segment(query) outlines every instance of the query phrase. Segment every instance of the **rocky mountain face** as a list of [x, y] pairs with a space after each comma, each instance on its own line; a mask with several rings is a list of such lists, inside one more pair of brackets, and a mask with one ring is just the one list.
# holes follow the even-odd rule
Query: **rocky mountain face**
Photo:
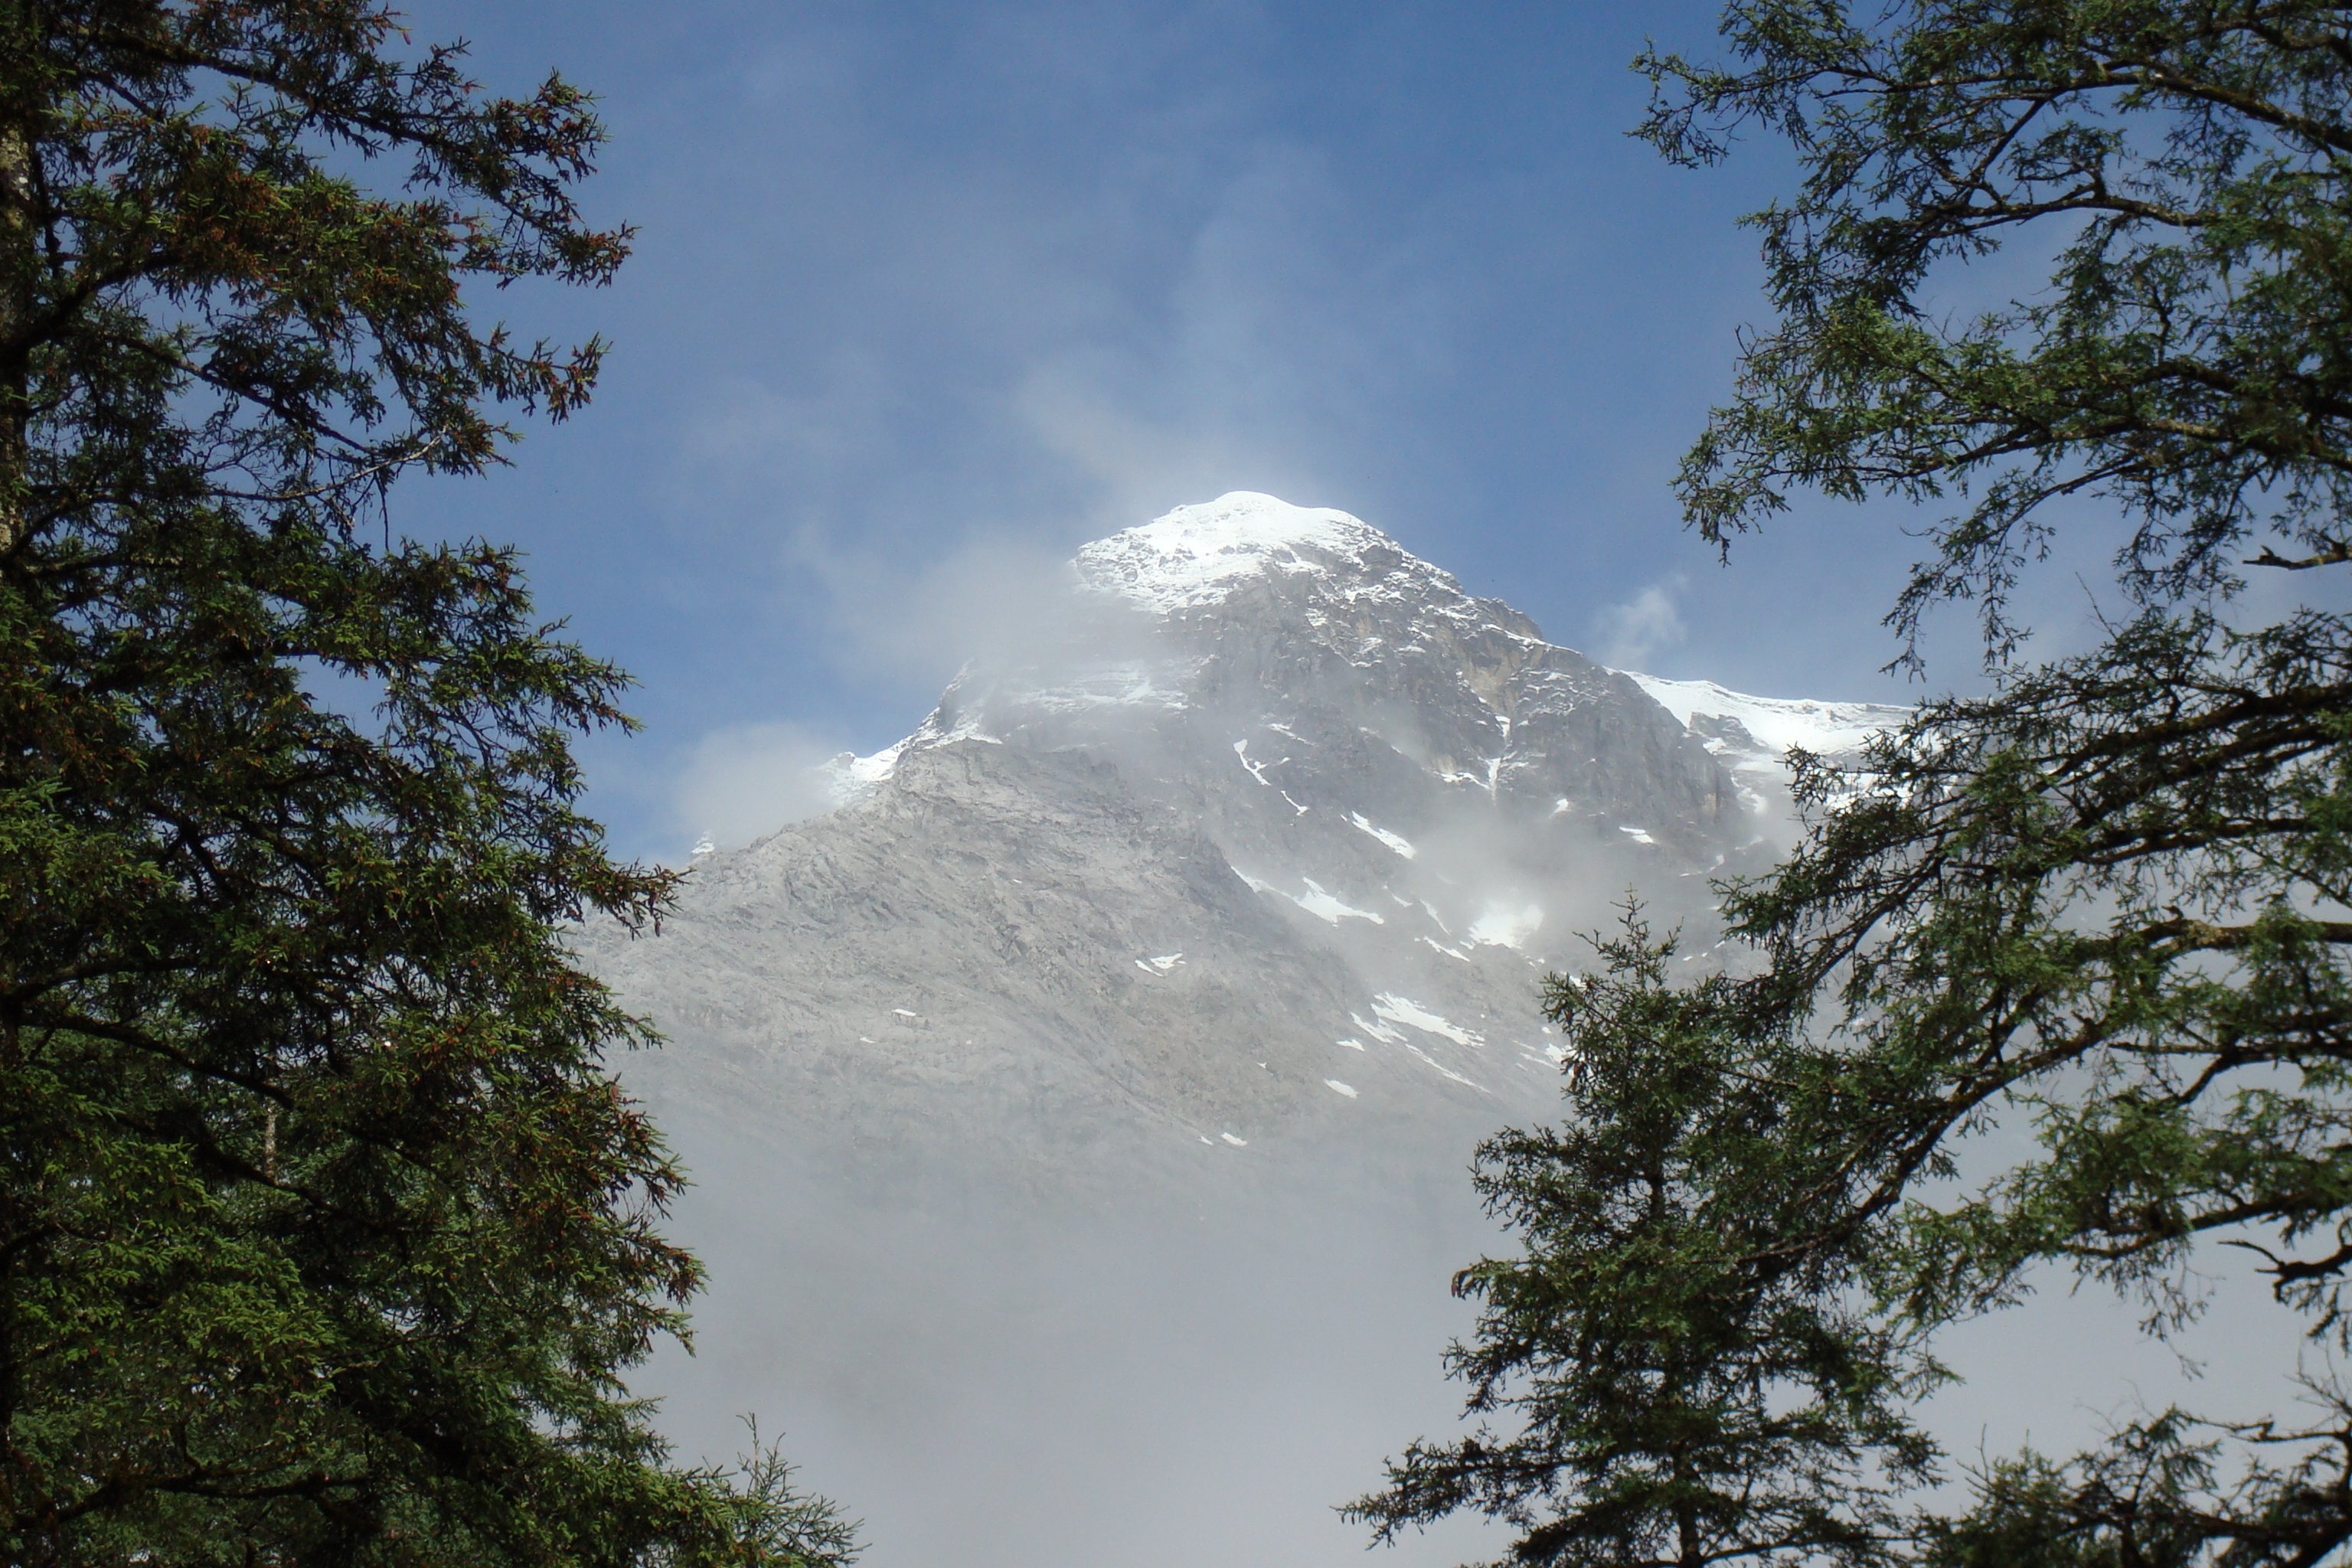
[[[1635, 885], [1664, 922], [1705, 915], [1707, 875], [1760, 862], [1783, 834], [1785, 749], [1845, 752], [1892, 710], [1762, 700], [1602, 668], [1346, 515], [1234, 494], [1087, 546], [1024, 649], [973, 664], [904, 742], [832, 768], [838, 805], [743, 847], [703, 855], [661, 936], [587, 935], [583, 955], [673, 1042], [622, 1068], [699, 1178], [674, 1226], [713, 1271], [695, 1357], [664, 1356], [646, 1379], [683, 1453], [722, 1457], [740, 1447], [741, 1411], [787, 1431], [805, 1479], [870, 1520], [868, 1568], [1170, 1568], [1205, 1562], [1318, 1568], [1363, 1562], [1363, 1533], [1331, 1512], [1416, 1433], [1444, 1432], [1460, 1405], [1437, 1353], [1468, 1321], [1445, 1283], [1467, 1261], [1511, 1244], [1481, 1214], [1464, 1170], [1479, 1132], [1557, 1114], [1559, 1044], [1537, 1013], [1539, 977], [1590, 960], [1580, 940]], [[1472, 1521], [1385, 1551], [1396, 1568], [1487, 1560], [1500, 1544]]]
[[1536, 1011], [1539, 976], [1587, 956], [1580, 940], [1633, 886], [1668, 920], [1704, 913], [1706, 876], [1755, 864], [1775, 837], [1784, 750], [1848, 751], [1896, 710], [1766, 700], [1603, 668], [1348, 515], [1235, 493], [1086, 546], [1073, 562], [1064, 610], [1028, 653], [966, 668], [912, 736], [877, 755], [836, 763], [837, 808], [738, 849], [698, 857], [679, 911], [656, 938], [591, 937], [585, 956], [674, 1042], [630, 1071], [640, 1090], [698, 1120], [715, 1116], [886, 1171], [910, 1155], [1008, 1169], [1046, 1184], [1122, 1164], [1187, 1169], [1335, 1142], [1372, 1153], [1422, 1137], [1461, 1153], [1465, 1130], [1549, 1110], [1560, 1052]]

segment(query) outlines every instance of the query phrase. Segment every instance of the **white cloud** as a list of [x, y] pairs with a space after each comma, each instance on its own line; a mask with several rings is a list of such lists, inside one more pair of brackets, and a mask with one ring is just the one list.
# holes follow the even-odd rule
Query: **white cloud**
[[897, 681], [919, 697], [931, 697], [968, 660], [1010, 668], [1108, 658], [1148, 647], [1148, 620], [1126, 604], [1078, 594], [1067, 551], [995, 531], [975, 533], [952, 551], [914, 561], [839, 551], [823, 534], [809, 529], [795, 542], [794, 563], [824, 583], [831, 599], [829, 657], [859, 677]]
[[1643, 587], [1631, 601], [1607, 607], [1595, 618], [1594, 656], [1613, 668], [1649, 671], [1659, 655], [1683, 643], [1689, 633], [1677, 610], [1675, 600], [1686, 584], [1678, 575]]
[[864, 183], [844, 235], [876, 263], [814, 279], [830, 302], [795, 320], [856, 324], [855, 334], [816, 330], [706, 384], [661, 484], [682, 536], [704, 542], [740, 533], [741, 556], [709, 570], [745, 570], [764, 535], [788, 595], [829, 598], [824, 651], [849, 679], [932, 690], [964, 659], [1033, 636], [1076, 544], [1239, 488], [1358, 510], [1367, 437], [1392, 400], [1423, 383], [1442, 361], [1446, 313], [1412, 255], [1363, 241], [1362, 215], [1337, 184], [1324, 156], [1292, 141], [1263, 137], [1221, 159], [1169, 163], [1155, 122], [1091, 193], [1033, 189], [1034, 175], [987, 165]]
[[1109, 313], [1117, 331], [1096, 331], [1032, 355], [1013, 394], [1013, 414], [1061, 484], [1081, 498], [1088, 533], [1097, 535], [1234, 489], [1258, 489], [1309, 504], [1346, 505], [1356, 499], [1344, 480], [1367, 468], [1366, 431], [1386, 426], [1381, 411], [1440, 371], [1445, 359], [1446, 301], [1420, 277], [1410, 247], [1364, 245], [1360, 216], [1332, 176], [1326, 156], [1304, 145], [1270, 139], [1255, 143], [1205, 204], [1166, 276]]
[[707, 837], [719, 847], [737, 847], [794, 821], [829, 809], [833, 803], [832, 786], [823, 766], [842, 751], [794, 723], [769, 722], [730, 727], [707, 733], [691, 752], [671, 792], [673, 825], [684, 834]]

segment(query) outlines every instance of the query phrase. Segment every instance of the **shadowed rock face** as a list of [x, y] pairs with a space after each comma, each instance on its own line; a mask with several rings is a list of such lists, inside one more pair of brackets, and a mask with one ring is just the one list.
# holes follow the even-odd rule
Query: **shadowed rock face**
[[1524, 615], [1481, 599], [1356, 519], [1237, 494], [1089, 545], [1074, 561], [1066, 616], [1026, 655], [965, 669], [916, 734], [884, 753], [836, 764], [841, 805], [739, 850], [700, 858], [679, 910], [658, 938], [591, 937], [589, 961], [674, 1041], [630, 1072], [642, 1092], [878, 1171], [980, 1162], [1051, 1186], [1114, 1166], [1222, 1170], [1333, 1141], [1370, 1153], [1423, 1143], [1462, 1152], [1470, 1130], [1549, 1110], [1559, 1054], [1535, 1010], [1539, 975], [1586, 956], [1576, 933], [1608, 922], [1608, 905], [1637, 884], [1668, 921], [1704, 910], [1706, 874], [1752, 858], [1767, 824], [1717, 757], [1730, 730], [1679, 719], [1631, 677], [1544, 642]]

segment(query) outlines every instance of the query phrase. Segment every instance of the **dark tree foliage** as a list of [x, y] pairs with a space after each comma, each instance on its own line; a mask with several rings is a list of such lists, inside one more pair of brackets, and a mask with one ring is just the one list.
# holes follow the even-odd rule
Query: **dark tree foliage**
[[588, 100], [558, 78], [518, 100], [478, 90], [455, 47], [417, 50], [371, 0], [0, 0], [0, 1561], [29, 1564], [767, 1564], [842, 1561], [848, 1539], [758, 1442], [740, 1476], [677, 1466], [619, 1378], [681, 1320], [700, 1270], [656, 1229], [681, 1175], [602, 1058], [650, 1037], [566, 955], [563, 921], [654, 917], [668, 878], [612, 862], [577, 804], [572, 734], [616, 723], [622, 677], [537, 619], [509, 550], [403, 540], [383, 511], [385, 486], [406, 470], [470, 474], [501, 459], [500, 407], [562, 418], [586, 399], [601, 348], [526, 344], [470, 320], [465, 290], [540, 277], [595, 285], [622, 260], [628, 236], [585, 224], [571, 195], [602, 139]]
[[1596, 984], [1554, 978], [1555, 1012], [1575, 1011], [1585, 1047], [1568, 1071], [1569, 1123], [1559, 1129], [1502, 1132], [1481, 1147], [1477, 1185], [1492, 1211], [1511, 1223], [1537, 1263], [1487, 1261], [1463, 1272], [1454, 1289], [1483, 1307], [1475, 1342], [1453, 1348], [1450, 1369], [1470, 1384], [1474, 1415], [1510, 1412], [1520, 1429], [1409, 1449], [1386, 1494], [1353, 1506], [1387, 1540], [1402, 1527], [1471, 1507], [1517, 1527], [1521, 1562], [1592, 1563], [1712, 1562], [1726, 1542], [1804, 1563], [1863, 1563], [1897, 1525], [1891, 1494], [1923, 1473], [1934, 1449], [1902, 1416], [1903, 1402], [1935, 1380], [1936, 1371], [1854, 1310], [1847, 1259], [1776, 1247], [1815, 1171], [1769, 1100], [1743, 1093], [1717, 1013], [1730, 1001], [1730, 984], [1717, 977], [1687, 993], [1667, 985], [1672, 952], [1630, 908], [1624, 933], [1601, 946], [1609, 978]]
[[[1549, 993], [1573, 1051], [1566, 1128], [1488, 1143], [1479, 1180], [1528, 1246], [1457, 1280], [1484, 1308], [1474, 1340], [1453, 1352], [1477, 1412], [1509, 1412], [1517, 1429], [1415, 1447], [1354, 1511], [1385, 1534], [1466, 1508], [1510, 1521], [1519, 1563], [2319, 1564], [2352, 1544], [2352, 1395], [2327, 1369], [2352, 1343], [2352, 636], [2343, 612], [2352, 523], [2352, 5], [1924, 0], [1877, 7], [1733, 0], [1727, 68], [1646, 55], [1657, 96], [1643, 134], [1678, 163], [1714, 162], [1746, 129], [1791, 142], [1804, 176], [1793, 196], [1758, 214], [1777, 321], [1742, 345], [1737, 392], [1686, 458], [1680, 487], [1692, 523], [1719, 544], [1785, 508], [1795, 489], [1942, 504], [1950, 511], [1889, 618], [1913, 664], [1921, 616], [1950, 599], [1976, 605], [1988, 643], [1989, 695], [1933, 701], [1847, 775], [1799, 757], [1807, 835], [1775, 874], [1724, 891], [1727, 923], [1759, 951], [1754, 973], [1675, 986], [1638, 923], [1603, 948], [1605, 973]], [[1940, 1471], [1908, 1409], [1937, 1379], [1932, 1335], [2071, 1272], [2137, 1300], [2158, 1337], [2196, 1317], [2206, 1274], [2254, 1268], [2311, 1334], [2307, 1388], [2211, 1388], [2212, 1409], [2156, 1411], [2083, 1454], [1989, 1461], [1958, 1518], [1902, 1490]], [[2036, 660], [2011, 613], [2014, 588], [2047, 550], [2063, 497], [2068, 528], [2109, 515], [2121, 611], [2089, 653]], [[1971, 317], [1940, 311], [1937, 289], [2011, 240], [2054, 259], [2017, 302]], [[1969, 1182], [1996, 1130], [2033, 1151]]]

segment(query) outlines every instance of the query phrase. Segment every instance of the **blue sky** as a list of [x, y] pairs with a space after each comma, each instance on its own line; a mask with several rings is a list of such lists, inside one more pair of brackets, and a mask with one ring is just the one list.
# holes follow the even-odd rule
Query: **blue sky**
[[535, 430], [491, 481], [415, 483], [399, 504], [416, 532], [475, 532], [523, 544], [542, 605], [637, 676], [644, 736], [589, 748], [595, 804], [625, 851], [675, 858], [692, 838], [698, 774], [886, 743], [912, 727], [994, 618], [1022, 614], [1021, 584], [1086, 540], [1235, 488], [1352, 510], [1485, 594], [1508, 597], [1559, 641], [1654, 669], [1774, 695], [1899, 696], [1879, 619], [1915, 547], [1891, 510], [1809, 507], [1722, 566], [1681, 528], [1669, 485], [1675, 460], [1728, 384], [1736, 329], [1762, 316], [1753, 237], [1733, 221], [1788, 185], [1787, 153], [1759, 144], [1720, 171], [1675, 171], [1632, 139], [1647, 89], [1627, 68], [1643, 36], [1706, 53], [1713, 13], [1702, 5], [992, 0], [989, 5], [573, 1], [414, 8], [419, 38], [469, 37], [487, 83], [519, 90], [552, 66], [602, 95], [613, 143], [586, 199], [595, 217], [641, 226], [635, 256], [615, 286], [589, 295], [518, 292], [488, 301], [527, 330], [604, 334], [614, 347], [598, 402], [567, 426]]

